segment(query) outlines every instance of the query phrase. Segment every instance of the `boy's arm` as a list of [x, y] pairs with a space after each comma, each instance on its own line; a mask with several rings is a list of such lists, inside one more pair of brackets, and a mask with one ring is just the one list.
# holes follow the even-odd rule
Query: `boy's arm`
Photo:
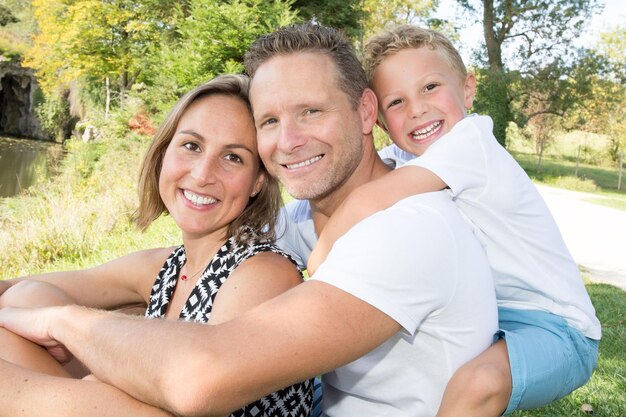
[[375, 180], [361, 186], [352, 192], [337, 209], [328, 220], [310, 257], [307, 264], [307, 269], [309, 276], [313, 275], [318, 266], [325, 260], [328, 253], [337, 239], [342, 236], [355, 224], [377, 212], [386, 209], [401, 200], [413, 195], [441, 190], [447, 187], [446, 183], [430, 170], [416, 166], [403, 166]]

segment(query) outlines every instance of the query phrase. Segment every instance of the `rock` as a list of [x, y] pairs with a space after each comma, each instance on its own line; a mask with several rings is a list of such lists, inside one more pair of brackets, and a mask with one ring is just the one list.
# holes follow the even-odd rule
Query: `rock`
[[0, 134], [46, 140], [49, 139], [48, 135], [44, 132], [35, 110], [35, 96], [39, 91], [38, 84], [32, 69], [21, 67], [18, 62], [6, 60], [0, 60]]

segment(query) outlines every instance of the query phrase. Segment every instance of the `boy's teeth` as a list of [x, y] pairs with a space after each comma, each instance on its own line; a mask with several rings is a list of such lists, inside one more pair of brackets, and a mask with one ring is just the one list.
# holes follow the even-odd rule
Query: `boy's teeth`
[[184, 192], [185, 197], [195, 205], [198, 206], [203, 205], [207, 205], [216, 203], [217, 201], [216, 199], [202, 196], [200, 196], [190, 191], [186, 190]]
[[312, 158], [298, 163], [292, 164], [286, 164], [287, 169], [293, 169], [309, 165], [315, 162], [316, 162], [322, 158], [319, 154], [318, 156]]
[[414, 139], [423, 139], [428, 136], [432, 131], [436, 129], [440, 126], [442, 122], [441, 121], [437, 121], [426, 127], [412, 132], [411, 135]]

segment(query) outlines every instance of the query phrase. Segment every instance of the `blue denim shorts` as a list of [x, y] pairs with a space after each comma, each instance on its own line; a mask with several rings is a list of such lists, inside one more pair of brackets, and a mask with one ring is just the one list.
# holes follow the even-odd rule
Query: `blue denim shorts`
[[512, 376], [512, 394], [505, 415], [519, 409], [531, 409], [543, 406], [567, 395], [588, 381], [596, 365], [598, 353], [598, 341], [588, 338], [568, 325], [562, 317], [544, 311], [498, 308], [500, 330], [494, 335], [494, 340], [505, 339], [507, 346]]

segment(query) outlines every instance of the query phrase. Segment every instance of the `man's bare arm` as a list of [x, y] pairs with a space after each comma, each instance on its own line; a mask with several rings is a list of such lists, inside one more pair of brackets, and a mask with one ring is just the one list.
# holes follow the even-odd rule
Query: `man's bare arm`
[[15, 309], [0, 311], [0, 324], [43, 344], [50, 338], [67, 346], [102, 381], [117, 387], [142, 401], [181, 415], [217, 415], [227, 413], [269, 393], [299, 381], [331, 370], [354, 360], [378, 346], [398, 331], [400, 326], [386, 314], [357, 298], [328, 284], [309, 281], [257, 307], [237, 319], [216, 326], [125, 317], [121, 315], [69, 306], [44, 310], [40, 313]]

